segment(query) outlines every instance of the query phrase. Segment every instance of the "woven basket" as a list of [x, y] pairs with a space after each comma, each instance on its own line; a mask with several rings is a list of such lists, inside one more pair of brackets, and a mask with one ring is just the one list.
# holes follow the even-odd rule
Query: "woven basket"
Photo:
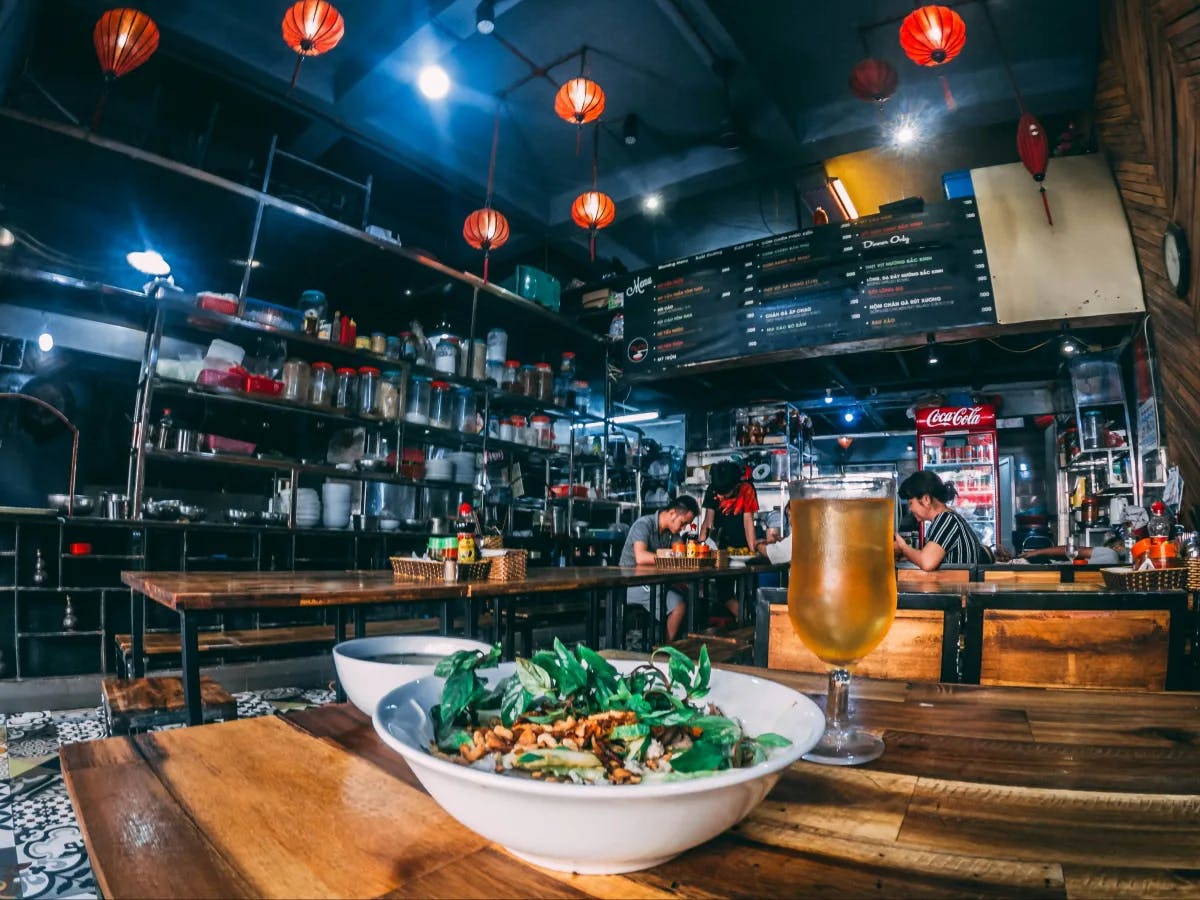
[[[395, 577], [405, 579], [429, 581], [444, 581], [444, 562], [409, 558], [410, 557], [389, 557]], [[458, 565], [458, 578], [459, 582], [486, 580], [491, 567], [491, 560], [485, 560], [480, 562]]]
[[1106, 568], [1101, 571], [1107, 588], [1111, 589], [1131, 591], [1184, 590], [1188, 580], [1188, 568], [1181, 566], [1169, 568], [1134, 571], [1127, 567], [1113, 568]]
[[711, 568], [715, 568], [717, 564], [717, 559], [711, 556], [702, 558], [698, 557], [689, 558], [685, 557], [655, 557], [655, 567], [674, 570], [695, 570]]
[[503, 537], [500, 535], [485, 535], [482, 539], [482, 547], [485, 549], [501, 549], [503, 545]]
[[506, 549], [503, 556], [493, 556], [488, 558], [492, 565], [487, 580], [493, 582], [501, 582], [522, 580], [526, 578], [529, 554], [527, 550], [513, 549]]
[[1189, 590], [1196, 591], [1200, 591], [1200, 559], [1190, 558], [1187, 561], [1187, 586]]

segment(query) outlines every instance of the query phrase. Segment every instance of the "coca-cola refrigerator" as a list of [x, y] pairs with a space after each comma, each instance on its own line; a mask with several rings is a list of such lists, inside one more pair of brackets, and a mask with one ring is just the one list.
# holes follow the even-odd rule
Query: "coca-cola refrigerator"
[[[918, 409], [916, 418], [919, 467], [936, 473], [944, 482], [953, 483], [958, 495], [950, 505], [968, 521], [985, 546], [994, 547], [998, 545], [999, 501], [999, 476], [995, 409], [988, 404], [966, 407], [937, 407]], [[920, 535], [924, 539], [924, 523]]]

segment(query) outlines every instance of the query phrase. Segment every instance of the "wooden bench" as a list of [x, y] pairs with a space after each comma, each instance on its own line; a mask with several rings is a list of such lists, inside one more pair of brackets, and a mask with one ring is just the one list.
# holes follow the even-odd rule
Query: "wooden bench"
[[[334, 626], [326, 624], [201, 632], [198, 637], [200, 654], [225, 653], [247, 653], [271, 647], [334, 642]], [[366, 622], [367, 636], [435, 633], [440, 630], [441, 618], [431, 618], [371, 621]], [[178, 632], [147, 632], [144, 637], [144, 653], [146, 657], [179, 656], [181, 652], [181, 641]], [[132, 652], [132, 635], [118, 633], [114, 637], [127, 673]]]
[[[156, 726], [182, 723], [186, 721], [182, 681], [180, 677], [152, 677], [132, 679], [106, 678], [102, 684], [102, 703], [103, 713], [109, 736], [122, 735]], [[237, 718], [236, 700], [222, 686], [210, 678], [201, 676], [200, 683], [204, 722], [218, 720], [230, 721]]]
[[689, 634], [686, 638], [673, 642], [672, 646], [684, 653], [694, 660], [698, 658], [701, 648], [706, 646], [711, 663], [749, 664], [753, 663], [754, 635], [754, 626], [750, 625], [710, 633], [698, 632]]

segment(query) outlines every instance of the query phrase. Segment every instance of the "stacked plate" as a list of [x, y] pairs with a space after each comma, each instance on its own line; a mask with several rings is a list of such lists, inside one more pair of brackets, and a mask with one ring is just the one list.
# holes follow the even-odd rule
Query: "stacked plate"
[[455, 467], [454, 463], [450, 458], [430, 458], [425, 465], [425, 480], [430, 482], [447, 481], [453, 481], [455, 477]]
[[351, 514], [352, 485], [344, 482], [326, 481], [322, 487], [322, 499], [321, 508], [322, 522], [326, 528], [339, 529], [349, 527]]
[[[321, 521], [321, 503], [315, 490], [310, 488], [299, 488], [297, 492], [296, 521], [297, 527], [313, 527]], [[290, 512], [290, 492], [283, 492], [278, 495], [278, 509], [285, 513]]]
[[449, 455], [454, 467], [454, 481], [465, 484], [473, 484], [476, 476], [477, 462], [477, 454], [470, 452], [456, 452]]

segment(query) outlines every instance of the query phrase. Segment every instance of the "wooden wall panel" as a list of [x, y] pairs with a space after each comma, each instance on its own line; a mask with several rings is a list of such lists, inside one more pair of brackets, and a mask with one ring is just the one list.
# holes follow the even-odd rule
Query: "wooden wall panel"
[[[1164, 394], [1165, 431], [1171, 460], [1179, 465], [1187, 486], [1185, 505], [1200, 501], [1200, 3], [1195, 0], [1102, 0], [1103, 58], [1099, 68], [1095, 101], [1098, 132], [1110, 159], [1131, 227], [1148, 310], [1154, 327]], [[1163, 272], [1160, 241], [1167, 225], [1173, 221], [1183, 226], [1189, 239], [1192, 262], [1190, 291], [1184, 301], [1176, 297]]]
[[1060, 611], [988, 610], [984, 611], [980, 684], [1005, 685], [1164, 690], [1166, 680], [1170, 615], [1167, 611], [1120, 610], [1078, 610]]
[[[855, 674], [869, 677], [926, 681], [940, 681], [944, 614], [939, 610], [897, 610], [896, 618], [887, 636], [879, 646], [853, 668]], [[768, 649], [768, 667], [790, 671], [824, 673], [828, 668], [802, 644], [793, 631], [786, 606], [776, 605], [771, 607]]]

